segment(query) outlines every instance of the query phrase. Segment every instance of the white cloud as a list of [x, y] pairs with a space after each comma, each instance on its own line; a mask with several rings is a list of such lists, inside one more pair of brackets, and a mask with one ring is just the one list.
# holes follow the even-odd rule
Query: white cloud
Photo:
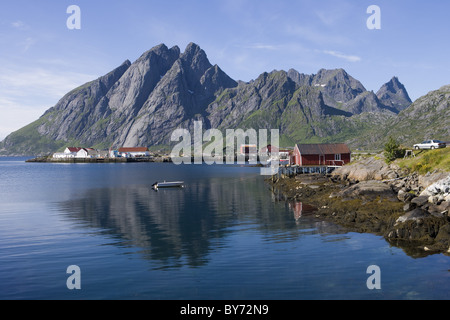
[[322, 6], [314, 10], [315, 15], [324, 26], [331, 27], [335, 27], [340, 24], [344, 24], [349, 18], [351, 16], [358, 10], [353, 2], [351, 3], [344, 1], [332, 1], [325, 6]]
[[95, 76], [73, 72], [58, 71], [36, 67], [25, 69], [18, 66], [6, 68], [4, 64], [0, 69], [0, 140], [13, 131], [17, 130], [35, 120], [49, 108], [54, 105], [67, 93], [73, 89], [89, 81], [93, 80], [98, 77]]
[[255, 44], [251, 44], [243, 46], [245, 48], [251, 49], [266, 50], [277, 50], [280, 48], [275, 45], [266, 44], [260, 43], [253, 43]]
[[0, 97], [0, 142], [8, 135], [13, 132], [38, 119], [44, 112], [47, 108], [44, 107], [38, 108], [34, 106], [16, 101], [14, 99], [8, 98]]
[[343, 59], [349, 62], [359, 62], [362, 60], [359, 56], [351, 55], [344, 54], [340, 52], [334, 51], [325, 50], [323, 53], [342, 59]]
[[23, 40], [20, 44], [23, 48], [23, 52], [27, 52], [33, 45], [37, 43], [37, 39], [35, 39], [31, 37], [27, 37], [27, 38]]
[[11, 23], [11, 26], [17, 29], [22, 30], [28, 29], [28, 27], [23, 21], [17, 20], [19, 21], [15, 21]]
[[72, 72], [53, 71], [37, 67], [24, 70], [0, 69], [0, 84], [2, 88], [0, 92], [4, 95], [11, 95], [17, 97], [35, 96], [43, 97], [47, 97], [51, 99], [61, 98], [65, 93], [86, 82], [95, 79], [95, 76]]
[[298, 37], [303, 40], [311, 42], [317, 45], [331, 45], [329, 44], [338, 45], [349, 45], [353, 42], [348, 38], [339, 34], [329, 32], [321, 31], [315, 28], [310, 26], [294, 25], [287, 25], [285, 29], [286, 34], [293, 36]]

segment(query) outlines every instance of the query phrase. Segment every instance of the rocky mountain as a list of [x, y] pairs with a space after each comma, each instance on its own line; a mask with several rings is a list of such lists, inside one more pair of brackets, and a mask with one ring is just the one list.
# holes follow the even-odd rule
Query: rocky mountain
[[110, 147], [133, 146], [145, 146], [159, 148], [171, 148], [170, 136], [176, 128], [188, 128], [192, 133], [194, 120], [202, 120], [204, 130], [211, 128], [226, 129], [280, 129], [281, 145], [292, 146], [296, 143], [319, 142], [347, 142], [354, 146], [361, 145], [359, 137], [373, 129], [383, 127], [390, 121], [394, 121], [400, 111], [405, 112], [410, 103], [406, 90], [396, 77], [384, 85], [376, 94], [366, 90], [362, 84], [342, 69], [328, 70], [322, 69], [313, 75], [302, 74], [295, 70], [264, 72], [258, 78], [247, 83], [233, 80], [217, 66], [210, 63], [206, 54], [198, 45], [190, 43], [182, 54], [178, 47], [169, 48], [162, 44], [146, 52], [134, 62], [127, 61], [111, 72], [68, 93], [39, 119], [25, 127], [9, 135], [0, 145], [0, 153], [30, 155], [53, 152], [66, 146], [86, 146], [106, 149]]
[[410, 106], [412, 102], [403, 84], [400, 83], [397, 77], [393, 77], [390, 81], [382, 86], [376, 95], [380, 102], [385, 105], [394, 109], [399, 112], [405, 109]]
[[426, 139], [436, 139], [446, 141], [450, 141], [450, 85], [446, 85], [419, 98], [410, 106], [399, 113], [398, 116], [390, 120], [387, 124], [375, 137], [387, 137], [391, 136], [396, 138], [402, 144], [408, 146], [421, 142]]
[[[274, 71], [260, 75], [257, 79], [249, 83], [242, 83], [236, 87], [227, 89], [208, 107], [209, 119], [212, 126], [219, 129], [234, 128], [279, 128], [283, 145], [288, 145], [292, 146], [296, 143], [307, 143], [348, 141], [353, 137], [358, 137], [362, 132], [366, 132], [369, 128], [383, 125], [387, 120], [396, 116], [398, 112], [396, 108], [383, 104], [374, 93], [367, 91], [361, 83], [346, 73], [344, 69], [328, 70], [321, 69], [316, 75], [304, 75], [292, 69], [287, 72], [283, 71]], [[396, 101], [389, 101], [391, 105], [396, 106]]]
[[192, 127], [193, 120], [204, 120], [206, 107], [226, 88], [234, 87], [238, 83], [229, 77], [216, 65], [211, 65], [205, 53], [198, 45], [190, 43], [183, 54], [177, 46], [170, 49], [162, 44], [146, 52], [133, 63], [126, 61], [119, 67], [106, 75], [73, 90], [64, 96], [55, 106], [51, 108], [38, 120], [10, 135], [3, 141], [0, 147], [4, 153], [15, 154], [30, 154], [51, 152], [68, 145], [90, 146], [100, 148], [127, 146], [148, 146], [168, 144], [172, 132], [179, 127]]

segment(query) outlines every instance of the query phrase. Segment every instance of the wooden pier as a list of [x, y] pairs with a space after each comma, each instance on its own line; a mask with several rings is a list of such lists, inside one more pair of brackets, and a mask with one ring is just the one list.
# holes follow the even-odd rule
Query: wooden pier
[[275, 176], [282, 177], [294, 177], [301, 174], [321, 174], [325, 175], [329, 174], [335, 170], [335, 169], [340, 167], [342, 166], [332, 165], [325, 165], [321, 166], [287, 166], [279, 167], [278, 172]]

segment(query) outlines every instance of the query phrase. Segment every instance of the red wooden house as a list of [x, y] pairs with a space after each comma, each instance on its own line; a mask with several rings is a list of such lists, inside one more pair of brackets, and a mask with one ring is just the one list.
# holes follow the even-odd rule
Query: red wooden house
[[301, 166], [341, 166], [350, 162], [351, 160], [351, 152], [349, 148], [346, 144], [296, 144], [294, 151], [293, 164]]

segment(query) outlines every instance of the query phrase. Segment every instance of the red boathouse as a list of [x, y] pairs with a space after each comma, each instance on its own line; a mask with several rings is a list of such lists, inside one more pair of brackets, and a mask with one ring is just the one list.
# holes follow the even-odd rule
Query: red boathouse
[[300, 166], [343, 166], [351, 161], [351, 152], [349, 148], [346, 144], [296, 144], [294, 151], [294, 164]]

